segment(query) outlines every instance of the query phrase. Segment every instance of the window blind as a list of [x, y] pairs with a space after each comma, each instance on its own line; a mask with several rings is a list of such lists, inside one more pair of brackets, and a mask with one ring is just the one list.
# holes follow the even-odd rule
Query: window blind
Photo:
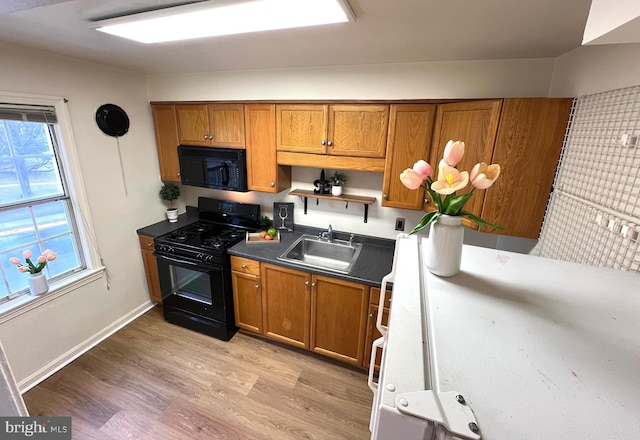
[[50, 123], [56, 123], [57, 121], [54, 107], [44, 106], [21, 105], [0, 103], [0, 119], [29, 122]]

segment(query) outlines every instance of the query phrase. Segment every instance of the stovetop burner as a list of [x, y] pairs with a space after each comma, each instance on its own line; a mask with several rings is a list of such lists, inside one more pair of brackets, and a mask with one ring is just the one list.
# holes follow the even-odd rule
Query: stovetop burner
[[199, 249], [217, 251], [226, 249], [239, 241], [244, 237], [245, 229], [236, 227], [232, 225], [220, 224], [198, 221], [198, 222], [184, 227], [159, 238], [159, 242], [171, 244], [178, 243]]

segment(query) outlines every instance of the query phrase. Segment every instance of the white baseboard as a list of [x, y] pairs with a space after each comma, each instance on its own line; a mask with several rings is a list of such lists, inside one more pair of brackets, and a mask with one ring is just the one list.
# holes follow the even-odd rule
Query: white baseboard
[[19, 391], [23, 394], [80, 356], [116, 332], [152, 308], [156, 304], [150, 301], [141, 305], [114, 322], [65, 353], [18, 383]]

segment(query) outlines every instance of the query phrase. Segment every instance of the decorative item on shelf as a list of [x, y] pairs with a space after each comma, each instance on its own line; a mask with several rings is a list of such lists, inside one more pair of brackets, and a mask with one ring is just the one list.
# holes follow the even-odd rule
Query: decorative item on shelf
[[23, 265], [21, 261], [16, 257], [12, 257], [9, 259], [10, 263], [17, 265], [19, 272], [30, 274], [29, 282], [30, 292], [34, 296], [43, 294], [49, 291], [49, 287], [47, 279], [42, 271], [46, 266], [49, 261], [54, 261], [57, 257], [57, 253], [47, 249], [42, 254], [37, 260], [37, 264], [35, 264], [31, 261], [32, 253], [30, 250], [23, 251], [23, 255], [26, 265]]
[[332, 185], [331, 189], [332, 195], [337, 196], [342, 195], [342, 187], [347, 181], [347, 176], [343, 173], [336, 171], [335, 172], [331, 179], [331, 185]]
[[[480, 227], [484, 226], [496, 229], [502, 229], [501, 227], [487, 222], [462, 208], [472, 196], [476, 189], [481, 190], [488, 189], [500, 175], [500, 164], [487, 165], [483, 162], [476, 164], [470, 172], [457, 170], [456, 167], [464, 155], [465, 142], [449, 140], [444, 151], [444, 157], [439, 164], [437, 181], [432, 179], [434, 172], [430, 164], [421, 160], [401, 173], [400, 180], [409, 189], [425, 188], [437, 210], [425, 214], [419, 224], [414, 227], [410, 234], [418, 232], [431, 225], [427, 242], [426, 265], [431, 272], [442, 277], [449, 277], [457, 274], [460, 270], [464, 230], [461, 222], [463, 217], [468, 218]], [[457, 191], [464, 189], [470, 182], [472, 186], [471, 191], [461, 195], [456, 195]]]
[[260, 216], [259, 220], [260, 228], [261, 231], [267, 231], [271, 226], [271, 221], [269, 218], [269, 217], [262, 215], [264, 216]]
[[314, 194], [329, 194], [331, 190], [331, 182], [325, 179], [325, 172], [322, 168], [320, 175], [320, 179], [313, 181], [314, 189]]
[[169, 201], [169, 208], [165, 211], [169, 222], [177, 222], [178, 216], [178, 209], [172, 206], [173, 200], [176, 200], [180, 195], [180, 189], [176, 184], [169, 182], [163, 184], [163, 186], [159, 192], [160, 197], [164, 200]]
[[291, 232], [293, 231], [294, 223], [293, 217], [294, 213], [294, 203], [288, 203], [274, 202], [273, 208], [274, 218], [274, 227], [278, 230], [282, 230], [286, 231]]

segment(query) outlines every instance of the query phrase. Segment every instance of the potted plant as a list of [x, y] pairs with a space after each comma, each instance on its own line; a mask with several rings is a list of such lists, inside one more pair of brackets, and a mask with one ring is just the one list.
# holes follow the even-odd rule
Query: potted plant
[[263, 231], [267, 231], [271, 226], [271, 221], [269, 218], [269, 217], [263, 215], [259, 218], [260, 230]]
[[340, 196], [342, 193], [342, 187], [347, 181], [347, 176], [343, 173], [336, 171], [335, 172], [331, 179], [332, 188], [331, 189], [332, 195], [336, 196]]
[[26, 264], [22, 264], [19, 258], [13, 257], [9, 258], [10, 263], [15, 264], [19, 272], [24, 273], [30, 273], [29, 284], [31, 295], [40, 295], [48, 292], [49, 288], [48, 282], [42, 270], [47, 266], [48, 262], [53, 261], [57, 259], [57, 253], [48, 249], [47, 248], [37, 260], [35, 264], [31, 259], [33, 255], [31, 250], [25, 250], [23, 254]]
[[177, 199], [180, 195], [180, 190], [178, 186], [172, 182], [165, 183], [159, 192], [160, 197], [164, 200], [169, 201], [169, 208], [165, 211], [169, 222], [177, 222], [178, 216], [178, 209], [172, 206], [173, 201]]

